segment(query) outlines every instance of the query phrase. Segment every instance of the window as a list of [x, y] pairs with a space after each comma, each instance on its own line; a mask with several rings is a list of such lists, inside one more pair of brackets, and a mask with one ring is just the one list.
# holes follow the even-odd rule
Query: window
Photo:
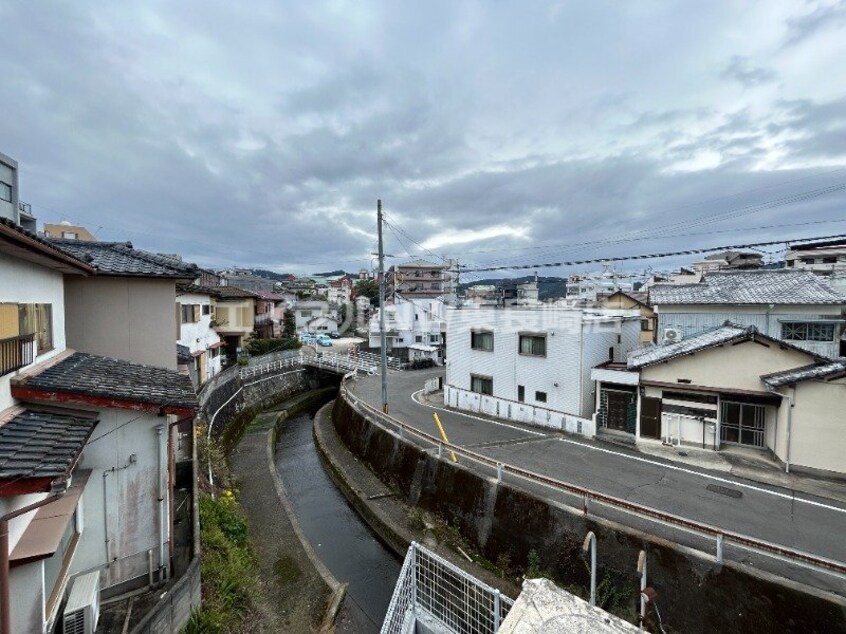
[[75, 240], [79, 238], [77, 232], [66, 231], [62, 231], [62, 238], [65, 239], [71, 239]]
[[37, 343], [37, 353], [41, 354], [53, 348], [52, 331], [52, 306], [49, 304], [20, 304], [19, 309], [20, 334], [35, 334], [35, 338]]
[[642, 319], [641, 320], [641, 331], [646, 332], [652, 331], [651, 320], [652, 319], [646, 318]]
[[3, 200], [7, 202], [12, 202], [12, 186], [2, 181], [0, 181], [0, 200]]
[[825, 257], [822, 259], [822, 263], [827, 264], [835, 264], [837, 261], [837, 257]]
[[308, 318], [312, 317], [313, 311], [309, 310], [301, 310], [299, 315], [303, 318]]
[[206, 304], [202, 305], [202, 315], [205, 316], [210, 315], [211, 311], [211, 307], [209, 304]]
[[414, 317], [415, 321], [419, 321], [419, 314], [415, 313], [415, 316]]
[[422, 343], [423, 341], [423, 337], [422, 335], [418, 335], [416, 336], [415, 337], [415, 343]]
[[539, 402], [546, 403], [547, 401], [547, 392], [537, 391], [535, 393], [535, 400]]
[[786, 341], [811, 341], [830, 342], [834, 341], [835, 335], [835, 323], [813, 322], [782, 322], [782, 339]]
[[490, 351], [494, 351], [494, 345], [493, 332], [489, 331], [471, 331], [471, 348], [475, 350]]
[[471, 391], [482, 394], [489, 395], [493, 395], [493, 387], [492, 378], [474, 375], [471, 375]]
[[429, 336], [429, 342], [432, 343], [440, 343], [440, 335], [438, 334], [434, 334]]
[[537, 356], [546, 356], [546, 339], [545, 335], [519, 335], [519, 353], [521, 354]]
[[199, 315], [200, 305], [190, 304], [181, 304], [181, 323], [194, 323], [199, 321]]
[[524, 402], [525, 398], [525, 386], [521, 385], [518, 385], [517, 396], [517, 400], [520, 402]]

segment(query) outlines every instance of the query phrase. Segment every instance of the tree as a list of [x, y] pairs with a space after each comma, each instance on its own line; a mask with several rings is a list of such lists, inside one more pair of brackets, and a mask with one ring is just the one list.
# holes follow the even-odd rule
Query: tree
[[378, 308], [379, 300], [379, 285], [375, 280], [369, 279], [367, 280], [358, 280], [355, 285], [356, 292], [357, 296], [363, 296], [368, 297], [371, 301], [371, 305]]
[[296, 339], [296, 325], [294, 313], [290, 310], [285, 310], [283, 317], [283, 323], [282, 338], [287, 339]]

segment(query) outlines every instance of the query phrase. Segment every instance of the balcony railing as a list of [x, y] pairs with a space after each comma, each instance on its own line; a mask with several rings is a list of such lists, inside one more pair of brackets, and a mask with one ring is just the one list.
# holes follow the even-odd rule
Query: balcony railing
[[33, 363], [35, 356], [35, 334], [27, 334], [0, 340], [0, 376], [7, 374]]

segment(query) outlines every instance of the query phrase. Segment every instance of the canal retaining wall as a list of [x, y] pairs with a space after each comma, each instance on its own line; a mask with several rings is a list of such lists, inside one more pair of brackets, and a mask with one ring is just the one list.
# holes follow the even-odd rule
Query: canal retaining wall
[[332, 416], [336, 431], [355, 455], [410, 503], [437, 514], [459, 530], [487, 560], [494, 562], [506, 559], [517, 565], [528, 561], [531, 551], [538, 567], [564, 585], [588, 586], [589, 573], [582, 551], [582, 541], [589, 530], [595, 533], [598, 541], [600, 596], [609, 597], [633, 618], [636, 609], [638, 580], [635, 571], [640, 550], [647, 550], [648, 582], [658, 593], [657, 603], [667, 631], [741, 633], [767, 632], [846, 633], [846, 601], [839, 597], [814, 591], [734, 563], [717, 564], [713, 558], [647, 534], [583, 514], [577, 510], [443, 460], [378, 425], [359, 413], [341, 394], [335, 403]]

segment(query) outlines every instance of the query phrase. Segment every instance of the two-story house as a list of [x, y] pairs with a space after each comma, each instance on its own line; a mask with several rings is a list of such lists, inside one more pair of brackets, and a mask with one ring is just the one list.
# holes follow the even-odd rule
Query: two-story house
[[[444, 347], [446, 327], [446, 305], [441, 298], [412, 299], [397, 295], [392, 304], [387, 304], [384, 308], [387, 347], [391, 355], [407, 361], [430, 359], [439, 365], [444, 359]], [[377, 349], [380, 345], [380, 319], [378, 309], [370, 319], [369, 336], [369, 346]]]
[[704, 273], [701, 282], [690, 284], [657, 284], [649, 287], [649, 303], [657, 315], [658, 342], [673, 342], [721, 325], [727, 321], [745, 326], [752, 325], [762, 334], [793, 344], [816, 354], [832, 358], [841, 354], [840, 343], [846, 305], [846, 296], [833, 288], [825, 278], [806, 271], [780, 269], [770, 270], [733, 271]]
[[246, 340], [255, 329], [256, 302], [259, 298], [254, 292], [233, 286], [223, 286], [215, 288], [216, 293], [213, 298], [214, 328], [225, 343], [225, 352], [227, 365], [237, 361], [238, 354], [244, 346]]
[[307, 301], [298, 301], [293, 309], [295, 317], [295, 321], [297, 332], [302, 333], [331, 333], [338, 332], [339, 327], [339, 323], [337, 311], [330, 306], [328, 301], [318, 300], [309, 300]]
[[67, 286], [96, 275], [98, 268], [6, 220], [0, 219], [0, 486], [0, 610], [0, 633], [61, 631], [62, 603], [76, 582], [94, 586], [105, 598], [169, 578], [176, 545], [173, 538], [172, 452], [170, 431], [180, 419], [191, 419], [197, 401], [189, 379], [175, 371], [69, 349], [66, 344], [71, 315], [66, 306]]
[[197, 284], [178, 283], [176, 289], [177, 345], [185, 347], [190, 358], [186, 359], [192, 382], [196, 388], [221, 371], [221, 348], [223, 344], [220, 337], [211, 325], [214, 318], [213, 301], [218, 295], [218, 288], [201, 286]]
[[546, 306], [535, 307], [447, 309], [447, 340], [449, 344], [444, 400], [446, 404], [459, 409], [482, 412], [501, 418], [593, 436], [595, 432], [591, 418], [594, 405], [591, 369], [603, 361], [623, 361], [628, 353], [640, 344], [640, 314], [636, 311], [612, 311], [568, 309]]

